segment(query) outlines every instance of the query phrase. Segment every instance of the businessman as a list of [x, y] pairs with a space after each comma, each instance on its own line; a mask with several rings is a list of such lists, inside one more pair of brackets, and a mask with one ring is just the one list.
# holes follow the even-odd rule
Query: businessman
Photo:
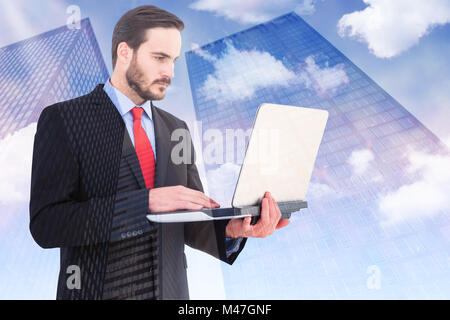
[[30, 230], [36, 242], [43, 248], [60, 248], [60, 268], [57, 299], [189, 299], [184, 248], [185, 244], [205, 252], [229, 264], [233, 263], [243, 248], [248, 237], [266, 237], [290, 222], [282, 218], [276, 202], [267, 192], [263, 197], [260, 220], [255, 224], [250, 224], [250, 218], [209, 222], [154, 224], [145, 219], [147, 214], [186, 209], [217, 208], [218, 204], [204, 194], [196, 166], [192, 144], [189, 161], [172, 161], [171, 151], [178, 142], [170, 140], [173, 130], [188, 130], [185, 122], [155, 106], [152, 101], [162, 100], [174, 74], [174, 62], [180, 56], [183, 22], [175, 15], [153, 6], [140, 6], [126, 13], [114, 27], [112, 42], [112, 56], [113, 74], [105, 84], [99, 84], [90, 94], [46, 107], [40, 115], [34, 142], [30, 204]]

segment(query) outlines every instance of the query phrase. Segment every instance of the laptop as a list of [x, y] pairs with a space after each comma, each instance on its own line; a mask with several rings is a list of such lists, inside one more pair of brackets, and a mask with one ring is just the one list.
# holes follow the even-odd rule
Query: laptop
[[190, 222], [242, 218], [251, 216], [257, 219], [261, 210], [261, 202], [265, 192], [269, 191], [276, 201], [284, 218], [289, 218], [291, 214], [307, 207], [305, 197], [314, 166], [315, 161], [325, 128], [329, 113], [325, 110], [275, 104], [264, 103], [259, 106], [254, 123], [232, 199], [232, 207], [200, 210], [184, 210], [160, 213], [151, 213], [146, 216], [151, 222], [160, 223]]

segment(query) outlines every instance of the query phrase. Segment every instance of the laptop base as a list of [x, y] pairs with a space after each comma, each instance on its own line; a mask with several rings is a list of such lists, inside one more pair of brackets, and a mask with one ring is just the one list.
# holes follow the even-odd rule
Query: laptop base
[[[241, 218], [252, 216], [252, 225], [259, 219], [261, 210], [260, 205], [256, 205], [254, 206], [248, 206], [240, 208], [236, 208], [232, 207], [228, 208], [206, 209], [200, 210], [186, 210], [170, 212], [147, 214], [147, 219], [155, 223], [178, 223], [204, 221], [221, 220]], [[289, 219], [292, 213], [308, 207], [306, 201], [288, 201], [286, 202], [279, 202], [277, 203], [283, 218]]]

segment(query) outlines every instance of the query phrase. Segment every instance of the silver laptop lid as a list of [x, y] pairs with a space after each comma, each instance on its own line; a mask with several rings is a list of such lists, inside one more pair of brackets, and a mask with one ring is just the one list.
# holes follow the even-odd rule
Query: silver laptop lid
[[233, 197], [232, 203], [233, 207], [243, 207], [260, 203], [265, 191], [270, 191], [277, 202], [288, 201], [304, 200], [316, 157], [324, 131], [329, 112], [324, 110], [264, 103], [260, 106], [257, 113]]

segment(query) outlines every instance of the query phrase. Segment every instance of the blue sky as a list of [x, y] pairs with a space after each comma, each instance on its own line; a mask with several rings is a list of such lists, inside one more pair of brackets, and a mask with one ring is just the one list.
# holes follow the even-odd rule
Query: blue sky
[[[372, 0], [314, 0], [252, 1], [252, 7], [245, 7], [237, 1], [215, 1], [217, 7], [211, 6], [212, 1], [70, 1], [48, 0], [39, 2], [24, 0], [14, 1], [0, 0], [0, 8], [5, 22], [0, 29], [0, 47], [66, 24], [69, 15], [65, 12], [70, 5], [78, 5], [82, 17], [90, 18], [108, 69], [111, 73], [110, 46], [112, 31], [116, 22], [124, 12], [136, 6], [144, 4], [153, 4], [176, 14], [185, 22], [185, 29], [182, 34], [183, 40], [182, 53], [191, 49], [192, 42], [202, 45], [250, 27], [260, 22], [265, 21], [291, 11], [297, 10], [303, 18], [328, 40], [435, 133], [443, 139], [450, 137], [450, 131], [444, 119], [450, 114], [450, 65], [447, 59], [450, 52], [450, 27], [448, 23], [433, 23], [436, 19], [431, 11], [426, 17], [422, 7], [430, 7], [434, 10], [445, 11], [439, 21], [449, 21], [449, 1], [436, 0], [424, 2], [399, 0], [397, 6], [387, 7], [378, 4], [386, 1]], [[405, 37], [399, 29], [409, 29], [418, 24], [429, 23], [426, 34], [420, 37], [413, 37], [418, 43], [389, 58], [376, 56], [368, 47], [367, 43], [357, 41], [355, 37], [343, 36], [339, 34], [338, 22], [345, 15], [380, 7], [382, 11], [391, 9], [395, 22], [381, 20], [386, 26], [385, 33], [400, 33], [399, 37], [395, 40], [402, 44]], [[172, 91], [160, 105], [170, 111], [192, 121], [194, 116], [184, 56], [176, 64]], [[409, 6], [419, 12], [418, 17], [412, 13], [405, 12]], [[256, 12], [253, 19], [245, 16], [244, 12]], [[362, 32], [365, 26], [355, 25]], [[422, 2], [426, 5], [413, 4]], [[209, 5], [210, 11], [206, 11]]]
[[[0, 0], [0, 15], [3, 22], [0, 28], [0, 47], [7, 45], [64, 25], [70, 15], [67, 10], [71, 4], [80, 8], [81, 18], [89, 17], [108, 68], [111, 73], [111, 58], [110, 47], [113, 28], [120, 16], [130, 9], [143, 4], [156, 5], [179, 16], [184, 22], [182, 53], [175, 66], [175, 77], [165, 100], [159, 101], [157, 105], [192, 123], [195, 117], [184, 53], [196, 44], [203, 45], [294, 10], [338, 49], [442, 139], [449, 141], [450, 131], [448, 124], [450, 113], [450, 65], [447, 60], [450, 52], [450, 0], [435, 0], [431, 1], [413, 0], [384, 1], [378, 0], [303, 0], [253, 1], [245, 3], [233, 0], [223, 1], [75, 1], [43, 0], [38, 2], [30, 0]], [[27, 216], [19, 213], [27, 213], [27, 194], [7, 206], [14, 209], [1, 216], [3, 220], [11, 220], [8, 229], [0, 229], [5, 239], [13, 239], [8, 246], [0, 246], [0, 261], [7, 261], [0, 268], [0, 283], [6, 283], [7, 290], [0, 289], [0, 298], [19, 298], [24, 297], [53, 298], [59, 257], [56, 250], [42, 250], [33, 244], [27, 232]], [[201, 269], [194, 270], [190, 269], [190, 277], [205, 277]], [[202, 287], [191, 288], [191, 296], [201, 296]], [[373, 30], [367, 22], [374, 18], [380, 30]], [[223, 288], [218, 288], [212, 297], [222, 297]], [[191, 252], [191, 258], [200, 260], [204, 257]], [[39, 259], [39, 268], [32, 269], [35, 259]], [[209, 272], [210, 279], [219, 275]], [[13, 161], [4, 157], [1, 162]], [[8, 141], [4, 141], [2, 146], [8, 146]], [[31, 145], [29, 140], [28, 147], [31, 151]], [[20, 219], [11, 219], [19, 215]], [[29, 128], [30, 133], [36, 128]], [[23, 163], [29, 167], [31, 163]]]

